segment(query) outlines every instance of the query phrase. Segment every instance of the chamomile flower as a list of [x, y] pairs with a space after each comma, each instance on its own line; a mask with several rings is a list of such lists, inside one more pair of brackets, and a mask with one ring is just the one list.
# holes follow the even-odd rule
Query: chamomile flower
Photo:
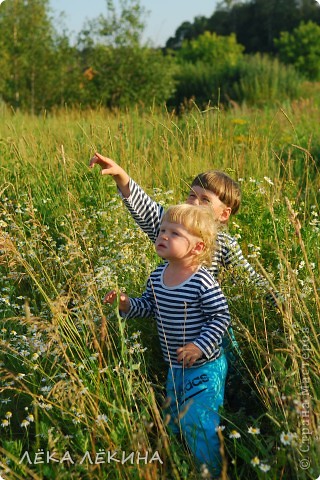
[[266, 473], [267, 472], [271, 469], [270, 465], [261, 463], [257, 466], [261, 469], [260, 470]]
[[294, 400], [293, 402], [295, 407], [294, 407], [296, 412], [298, 415], [302, 415], [304, 411], [304, 407], [301, 401], [297, 400]]
[[274, 185], [274, 184], [270, 178], [266, 176], [265, 175], [264, 179], [268, 184], [273, 185]]
[[21, 424], [20, 426], [24, 428], [27, 428], [30, 424], [30, 422], [26, 419], [24, 419]]
[[134, 340], [135, 340], [140, 337], [141, 331], [137, 330], [139, 331], [133, 332], [132, 336], [131, 334], [131, 339]]
[[108, 423], [109, 419], [108, 418], [105, 414], [100, 414], [97, 416], [96, 423], [100, 424], [107, 423]]
[[204, 479], [208, 479], [212, 478], [208, 468], [206, 464], [202, 464], [200, 470], [201, 474], [201, 478]]
[[253, 458], [250, 463], [255, 467], [256, 466], [260, 464], [260, 460], [257, 456]]
[[291, 444], [294, 437], [294, 435], [290, 432], [282, 432], [280, 436], [280, 440], [282, 444], [286, 446]]
[[229, 435], [229, 438], [237, 439], [241, 437], [241, 435], [238, 431], [234, 430], [232, 430]]
[[260, 428], [253, 427], [249, 427], [248, 429], [248, 433], [253, 434], [251, 435], [256, 435], [260, 434]]

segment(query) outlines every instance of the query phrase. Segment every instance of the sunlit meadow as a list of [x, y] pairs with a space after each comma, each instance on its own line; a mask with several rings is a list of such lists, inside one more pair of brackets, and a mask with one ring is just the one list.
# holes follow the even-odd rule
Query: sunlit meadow
[[115, 307], [103, 305], [102, 299], [107, 290], [118, 287], [135, 296], [142, 292], [149, 273], [159, 262], [148, 239], [135, 225], [118, 196], [113, 180], [87, 167], [90, 158], [96, 150], [118, 161], [149, 194], [165, 205], [183, 201], [193, 175], [210, 168], [223, 169], [242, 184], [243, 202], [239, 215], [231, 219], [230, 228], [252, 265], [269, 280], [280, 294], [279, 309], [270, 306], [259, 292], [231, 272], [221, 275], [221, 285], [229, 301], [235, 333], [243, 354], [228, 377], [225, 405], [219, 434], [223, 459], [222, 479], [315, 479], [320, 475], [319, 388], [319, 276], [320, 214], [319, 209], [320, 107], [316, 101], [306, 100], [264, 111], [239, 108], [228, 112], [214, 107], [202, 112], [191, 105], [180, 118], [166, 111], [66, 111], [35, 118], [2, 109], [0, 124], [0, 263], [1, 275], [0, 308], [0, 475], [5, 479], [192, 479], [209, 478], [205, 469], [198, 472], [183, 442], [167, 435], [164, 386], [165, 370], [153, 322], [138, 320], [127, 322], [120, 318]]

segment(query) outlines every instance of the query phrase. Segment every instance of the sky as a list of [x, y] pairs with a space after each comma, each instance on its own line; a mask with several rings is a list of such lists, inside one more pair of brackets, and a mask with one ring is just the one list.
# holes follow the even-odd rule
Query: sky
[[[169, 37], [174, 36], [176, 30], [184, 21], [188, 21], [192, 22], [196, 16], [201, 16], [210, 17], [214, 11], [219, 0], [140, 0], [140, 3], [149, 13], [146, 18], [146, 28], [143, 37], [143, 41], [150, 40], [153, 46], [164, 46]], [[84, 27], [86, 20], [97, 18], [100, 14], [107, 15], [107, 0], [50, 0], [50, 5], [56, 20], [55, 25], [59, 31], [59, 14], [65, 11], [64, 23], [67, 28], [74, 35], [70, 38], [73, 40], [79, 31]], [[115, 0], [114, 4], [118, 6], [119, 2]]]

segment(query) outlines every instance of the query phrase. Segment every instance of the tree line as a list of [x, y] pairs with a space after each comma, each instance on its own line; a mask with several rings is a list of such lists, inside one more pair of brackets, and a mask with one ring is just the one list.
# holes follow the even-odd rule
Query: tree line
[[239, 43], [244, 46], [246, 53], [278, 53], [273, 39], [279, 38], [281, 32], [291, 32], [303, 22], [307, 23], [311, 21], [320, 25], [320, 8], [315, 0], [253, 0], [249, 1], [237, 0], [223, 0], [209, 18], [201, 16], [195, 18], [193, 22], [183, 22], [177, 29], [174, 36], [169, 38], [166, 43], [166, 48], [179, 49], [184, 40], [192, 40], [207, 31], [214, 32], [218, 35], [226, 36], [234, 33]]
[[143, 105], [165, 104], [177, 109], [192, 99], [200, 106], [217, 101], [260, 102], [297, 96], [302, 80], [320, 80], [320, 7], [312, 0], [253, 0], [245, 2], [226, 0], [220, 4], [210, 18], [196, 17], [193, 23], [185, 22], [177, 29], [174, 37], [168, 39], [164, 48], [155, 48], [142, 42], [146, 13], [139, 0], [120, 0], [120, 9], [116, 8], [113, 0], [106, 0], [106, 14], [92, 20], [78, 34], [77, 41], [72, 46], [68, 31], [58, 32], [51, 15], [49, 0], [9, 0], [0, 5], [0, 101], [12, 108], [37, 113], [67, 105], [93, 108], [99, 106], [111, 108]]

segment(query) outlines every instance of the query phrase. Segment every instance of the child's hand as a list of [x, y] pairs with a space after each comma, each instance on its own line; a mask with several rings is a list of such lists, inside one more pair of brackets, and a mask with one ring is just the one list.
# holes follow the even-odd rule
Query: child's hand
[[90, 168], [93, 168], [95, 164], [99, 165], [101, 168], [101, 174], [104, 175], [113, 175], [111, 176], [118, 175], [122, 170], [122, 169], [116, 162], [109, 158], [105, 157], [98, 153], [95, 153], [95, 154], [90, 160], [89, 164]]
[[[128, 296], [124, 293], [120, 292], [119, 303], [119, 310], [125, 313], [129, 312], [130, 306], [130, 301]], [[103, 302], [106, 303], [113, 304], [117, 298], [117, 293], [114, 289], [105, 295]]]
[[203, 355], [203, 353], [195, 344], [191, 343], [179, 348], [177, 350], [178, 359], [177, 357], [178, 362], [183, 362], [184, 367], [190, 367], [194, 364], [196, 360], [200, 359]]
[[89, 165], [92, 169], [96, 164], [100, 166], [102, 175], [108, 175], [112, 176], [122, 194], [127, 199], [130, 195], [129, 183], [130, 179], [129, 175], [113, 160], [109, 158], [105, 157], [98, 153], [94, 153], [96, 154], [90, 159]]

